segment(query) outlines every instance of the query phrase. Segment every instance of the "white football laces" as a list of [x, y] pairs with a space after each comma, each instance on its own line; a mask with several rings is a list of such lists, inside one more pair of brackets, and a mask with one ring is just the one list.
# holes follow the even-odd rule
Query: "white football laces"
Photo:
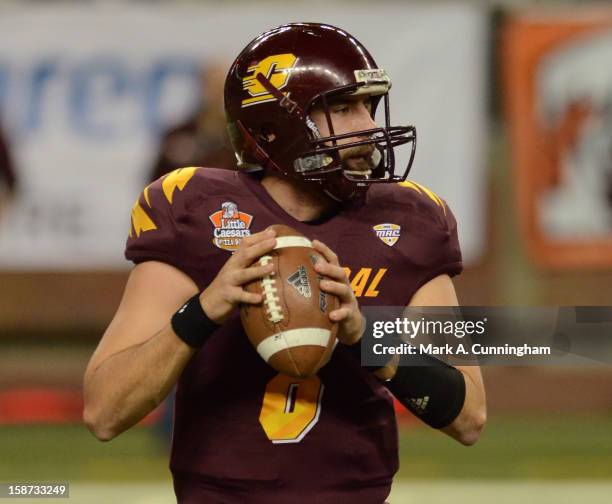
[[[273, 323], [280, 323], [283, 319], [283, 315], [280, 303], [280, 298], [276, 295], [277, 291], [275, 278], [271, 275], [266, 275], [260, 282], [263, 294], [263, 302], [266, 309], [268, 320]], [[272, 256], [266, 255], [260, 258], [259, 262], [261, 266], [265, 266], [272, 261]]]

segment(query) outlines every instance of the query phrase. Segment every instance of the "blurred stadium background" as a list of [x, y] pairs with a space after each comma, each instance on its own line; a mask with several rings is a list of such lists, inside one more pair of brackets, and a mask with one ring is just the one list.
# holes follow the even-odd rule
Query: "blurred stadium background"
[[[111, 443], [99, 444], [80, 423], [82, 376], [86, 363], [119, 301], [129, 266], [121, 257], [131, 205], [154, 172], [178, 165], [224, 159], [219, 92], [211, 76], [217, 67], [224, 67], [245, 43], [266, 28], [292, 20], [326, 21], [344, 27], [364, 43], [394, 79], [391, 104], [395, 122], [414, 122], [420, 134], [412, 177], [446, 198], [458, 218], [467, 271], [455, 281], [462, 304], [475, 305], [609, 305], [612, 298], [612, 10], [608, 2], [500, 1], [485, 2], [317, 1], [304, 2], [10, 1], [0, 2], [0, 122], [4, 147], [0, 147], [0, 482], [70, 481], [72, 502], [162, 503], [174, 500], [167, 465], [168, 434], [161, 410]], [[480, 443], [468, 450], [401, 413], [401, 467], [390, 502], [549, 503], [610, 502], [612, 493], [612, 370], [604, 365], [584, 368], [485, 367], [490, 419]]]

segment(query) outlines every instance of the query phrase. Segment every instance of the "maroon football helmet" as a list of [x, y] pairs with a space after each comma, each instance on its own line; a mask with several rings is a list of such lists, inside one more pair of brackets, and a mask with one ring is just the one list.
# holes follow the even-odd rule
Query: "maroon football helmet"
[[[346, 201], [364, 193], [370, 184], [404, 181], [415, 157], [416, 131], [413, 126], [390, 126], [388, 92], [392, 84], [385, 70], [379, 68], [365, 47], [347, 32], [333, 26], [314, 23], [294, 23], [280, 26], [264, 33], [247, 45], [230, 68], [225, 85], [225, 107], [229, 133], [237, 157], [239, 169], [251, 171], [264, 169], [278, 172], [286, 176], [320, 184], [327, 194], [336, 199]], [[382, 97], [384, 101], [385, 126], [341, 135], [335, 135], [328, 105], [340, 95], [370, 95], [372, 102], [372, 118]], [[374, 146], [371, 163], [373, 169], [367, 174], [348, 173], [343, 168], [339, 150], [364, 145]], [[411, 156], [402, 174], [395, 175], [394, 147], [411, 143]], [[314, 106], [321, 107], [327, 118], [330, 135], [323, 138], [308, 114]], [[355, 139], [349, 143], [337, 143], [348, 138]]]

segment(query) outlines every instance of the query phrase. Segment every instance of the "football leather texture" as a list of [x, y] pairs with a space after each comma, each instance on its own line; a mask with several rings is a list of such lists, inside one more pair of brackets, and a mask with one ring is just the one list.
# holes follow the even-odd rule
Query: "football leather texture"
[[257, 305], [242, 305], [240, 310], [242, 324], [249, 339], [261, 357], [278, 372], [296, 378], [305, 378], [316, 374], [329, 360], [336, 341], [337, 325], [329, 319], [329, 313], [340, 305], [337, 297], [319, 290], [320, 277], [314, 269], [315, 262], [325, 260], [322, 255], [312, 248], [311, 241], [292, 228], [282, 225], [274, 225], [277, 235], [276, 249], [258, 259], [259, 265], [274, 263], [274, 274], [248, 284], [245, 290], [262, 294], [263, 302]]

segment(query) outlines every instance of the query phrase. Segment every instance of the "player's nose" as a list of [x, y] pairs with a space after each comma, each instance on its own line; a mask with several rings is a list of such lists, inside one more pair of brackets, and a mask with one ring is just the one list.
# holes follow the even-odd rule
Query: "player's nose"
[[358, 106], [358, 110], [356, 115], [356, 119], [357, 125], [359, 130], [366, 130], [370, 129], [377, 128], [377, 125], [375, 121], [372, 117], [369, 108], [361, 101]]

